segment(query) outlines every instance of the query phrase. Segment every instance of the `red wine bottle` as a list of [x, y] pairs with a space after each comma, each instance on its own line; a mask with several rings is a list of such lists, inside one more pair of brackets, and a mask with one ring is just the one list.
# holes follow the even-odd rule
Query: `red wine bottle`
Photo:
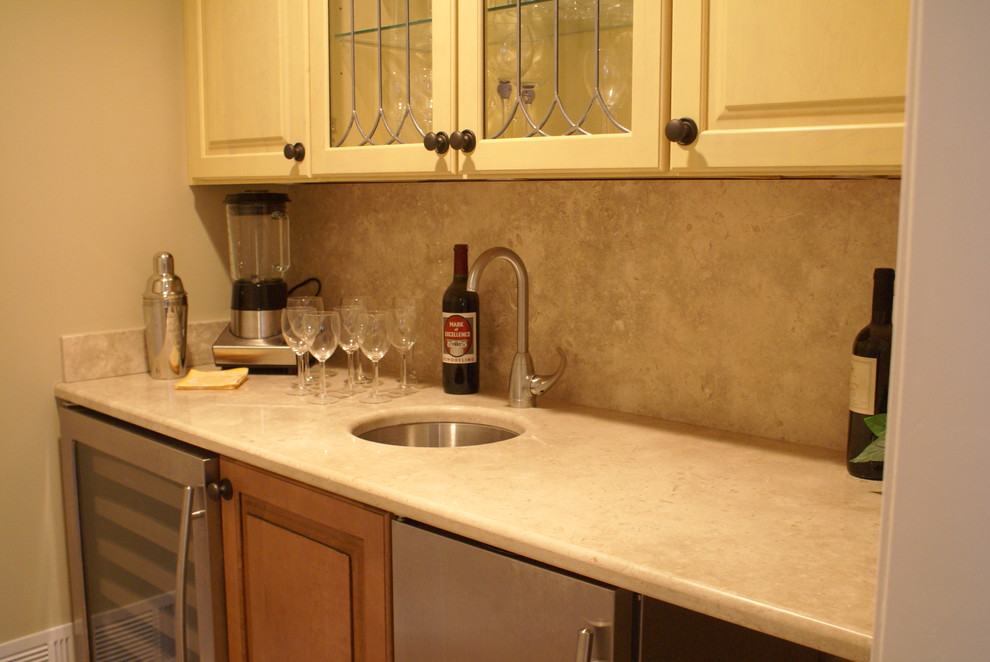
[[887, 412], [887, 407], [892, 329], [891, 315], [892, 311], [894, 276], [894, 269], [879, 268], [874, 271], [874, 285], [871, 323], [857, 334], [853, 345], [850, 387], [849, 424], [847, 443], [847, 469], [851, 475], [864, 479], [881, 480], [883, 476], [883, 461], [851, 462], [876, 438], [864, 421], [867, 417]]
[[452, 281], [444, 293], [442, 301], [443, 320], [442, 335], [442, 376], [444, 392], [454, 394], [468, 394], [477, 393], [479, 389], [478, 348], [478, 323], [479, 300], [477, 293], [467, 291], [468, 259], [468, 246], [458, 243], [454, 248], [454, 273]]

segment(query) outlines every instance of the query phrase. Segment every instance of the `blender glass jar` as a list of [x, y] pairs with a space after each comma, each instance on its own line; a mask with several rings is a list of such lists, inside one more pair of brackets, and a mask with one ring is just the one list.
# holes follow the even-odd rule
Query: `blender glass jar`
[[269, 338], [280, 334], [279, 311], [286, 306], [287, 286], [283, 278], [289, 267], [289, 219], [287, 211], [288, 195], [264, 191], [249, 191], [230, 195], [225, 198], [229, 238], [230, 266], [233, 283], [231, 306], [231, 331], [235, 337], [254, 339]]
[[234, 281], [241, 280], [254, 283], [270, 280], [282, 280], [290, 265], [289, 254], [289, 219], [287, 211], [288, 198], [287, 194], [262, 191], [247, 191], [249, 192], [228, 195], [225, 199], [229, 237], [231, 276]]

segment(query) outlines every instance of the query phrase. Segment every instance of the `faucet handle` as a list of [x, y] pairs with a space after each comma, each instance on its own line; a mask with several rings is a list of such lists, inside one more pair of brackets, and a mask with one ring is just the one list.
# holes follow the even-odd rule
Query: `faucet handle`
[[558, 347], [557, 351], [560, 358], [560, 363], [557, 369], [551, 375], [537, 375], [535, 374], [530, 377], [530, 391], [533, 396], [537, 396], [541, 395], [551, 388], [557, 381], [563, 373], [567, 364], [566, 356], [562, 349]]

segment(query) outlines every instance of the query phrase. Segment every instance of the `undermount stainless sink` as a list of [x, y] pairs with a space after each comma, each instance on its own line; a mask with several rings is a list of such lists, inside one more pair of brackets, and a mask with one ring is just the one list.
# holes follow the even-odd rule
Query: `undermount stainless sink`
[[397, 424], [369, 430], [356, 435], [360, 438], [374, 442], [400, 446], [423, 447], [457, 447], [487, 444], [514, 438], [518, 433], [502, 428], [485, 424], [442, 421]]
[[387, 420], [372, 421], [356, 428], [353, 432], [356, 437], [369, 441], [396, 446], [419, 447], [458, 447], [488, 444], [515, 438], [523, 432], [506, 423], [499, 424], [469, 420], [472, 416], [453, 416], [448, 413], [436, 416], [435, 420], [429, 420], [431, 416], [422, 413], [409, 417], [415, 420]]

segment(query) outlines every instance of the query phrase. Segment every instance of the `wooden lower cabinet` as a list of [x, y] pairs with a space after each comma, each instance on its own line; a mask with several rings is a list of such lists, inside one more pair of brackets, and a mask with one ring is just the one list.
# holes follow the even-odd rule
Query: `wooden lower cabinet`
[[639, 662], [721, 662], [729, 660], [736, 662], [849, 662], [840, 658], [737, 625], [650, 598], [644, 597], [641, 606], [641, 649]]
[[221, 475], [232, 483], [232, 499], [222, 501], [223, 537], [230, 662], [301, 660], [376, 662], [389, 660], [391, 623], [389, 591], [390, 541], [388, 514], [363, 505], [225, 458], [221, 460]]

